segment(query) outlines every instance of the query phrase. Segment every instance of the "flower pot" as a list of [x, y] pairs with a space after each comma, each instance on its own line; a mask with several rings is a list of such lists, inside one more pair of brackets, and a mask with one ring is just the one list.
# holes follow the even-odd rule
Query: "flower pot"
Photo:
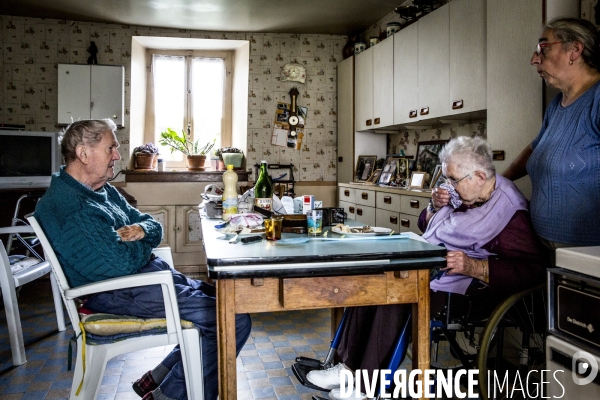
[[225, 165], [225, 167], [228, 165], [233, 165], [234, 169], [239, 170], [237, 169], [241, 169], [243, 158], [243, 154], [241, 153], [222, 153], [221, 156]]
[[155, 167], [154, 163], [157, 158], [157, 154], [143, 153], [135, 153], [135, 170], [151, 170]]
[[197, 171], [204, 171], [206, 167], [204, 167], [206, 159], [206, 155], [189, 155], [188, 154], [187, 159], [188, 170]]
[[218, 160], [217, 165], [217, 170], [220, 171], [225, 171], [226, 169], [224, 162], [222, 160]]

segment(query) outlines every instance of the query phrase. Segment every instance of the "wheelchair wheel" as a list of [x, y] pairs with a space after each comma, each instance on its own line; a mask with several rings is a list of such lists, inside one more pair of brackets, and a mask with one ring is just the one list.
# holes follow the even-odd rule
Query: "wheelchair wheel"
[[520, 399], [539, 398], [542, 378], [541, 374], [545, 367], [546, 358], [545, 353], [545, 341], [547, 329], [547, 309], [545, 285], [539, 286], [513, 295], [498, 306], [489, 319], [485, 327], [481, 340], [481, 346], [478, 356], [480, 398], [485, 400], [498, 399]]

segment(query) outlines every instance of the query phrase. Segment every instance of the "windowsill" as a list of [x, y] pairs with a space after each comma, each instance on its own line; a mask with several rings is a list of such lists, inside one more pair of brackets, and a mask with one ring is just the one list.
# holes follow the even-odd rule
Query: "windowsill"
[[[137, 171], [123, 171], [126, 177], [126, 182], [222, 182], [222, 178], [224, 171], [190, 171], [186, 170], [166, 171]], [[248, 181], [249, 172], [241, 170], [239, 171], [235, 171], [238, 175], [238, 181]]]

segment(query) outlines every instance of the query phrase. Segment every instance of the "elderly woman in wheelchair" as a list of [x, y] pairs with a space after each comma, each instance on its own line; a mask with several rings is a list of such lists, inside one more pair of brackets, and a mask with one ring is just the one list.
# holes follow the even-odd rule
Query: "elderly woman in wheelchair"
[[[487, 317], [507, 297], [534, 287], [544, 282], [547, 259], [542, 246], [534, 232], [530, 219], [527, 201], [513, 183], [495, 172], [490, 144], [479, 138], [460, 137], [450, 141], [439, 154], [445, 181], [439, 188], [434, 188], [429, 206], [421, 214], [419, 225], [424, 232], [423, 237], [427, 242], [447, 247], [447, 266], [433, 273], [430, 286], [432, 290], [431, 305], [433, 339], [435, 343], [442, 335], [451, 343], [451, 353], [464, 364], [474, 361], [469, 347], [480, 348], [474, 333], [475, 329], [483, 326]], [[305, 377], [309, 384], [331, 391], [329, 395], [333, 400], [339, 396], [340, 374], [342, 370], [368, 370], [370, 377], [373, 370], [389, 368], [398, 336], [411, 312], [410, 305], [385, 306], [359, 307], [347, 309], [336, 355], [340, 363], [330, 368], [310, 371]], [[486, 340], [492, 344], [496, 342], [496, 328], [505, 323], [495, 319], [496, 325]], [[507, 308], [517, 308], [514, 298], [511, 304], [500, 307], [503, 321], [508, 320]], [[450, 316], [446, 311], [448, 301], [453, 304]], [[459, 338], [469, 343], [460, 346]], [[475, 367], [467, 364], [466, 369]]]

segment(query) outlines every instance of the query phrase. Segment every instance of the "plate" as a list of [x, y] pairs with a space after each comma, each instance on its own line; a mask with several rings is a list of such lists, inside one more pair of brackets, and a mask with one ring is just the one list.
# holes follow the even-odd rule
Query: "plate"
[[[237, 234], [239, 238], [241, 238], [253, 236], [264, 236], [266, 232], [262, 231], [264, 232], [255, 232], [251, 233]], [[234, 232], [226, 232], [222, 230], [224, 229], [214, 229], [219, 233], [225, 235], [227, 236], [225, 237], [232, 237], [236, 235], [236, 233]]]
[[374, 232], [364, 233], [352, 233], [342, 232], [340, 228], [334, 227], [330, 230], [333, 232], [341, 235], [352, 236], [370, 236], [385, 235], [389, 235], [392, 231], [392, 229], [380, 227], [372, 227], [372, 228]]
[[278, 240], [274, 242], [274, 244], [279, 245], [290, 245], [306, 243], [310, 240], [308, 237], [304, 237], [300, 238], [290, 238]]

